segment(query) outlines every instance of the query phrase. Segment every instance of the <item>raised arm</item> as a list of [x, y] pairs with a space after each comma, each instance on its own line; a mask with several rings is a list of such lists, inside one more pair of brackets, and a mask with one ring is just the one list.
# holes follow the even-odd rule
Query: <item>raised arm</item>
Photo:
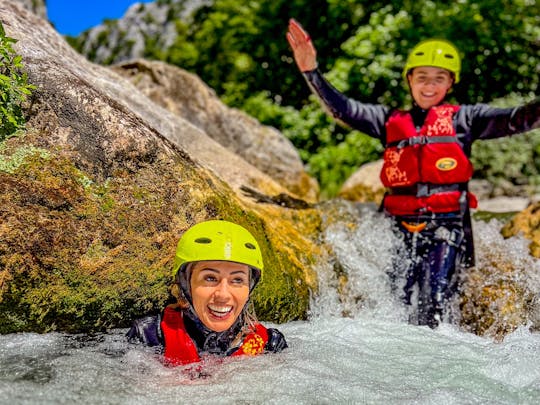
[[301, 72], [306, 72], [311, 71], [317, 68], [316, 50], [309, 35], [296, 20], [290, 18], [286, 37], [293, 51], [294, 58], [298, 67]]

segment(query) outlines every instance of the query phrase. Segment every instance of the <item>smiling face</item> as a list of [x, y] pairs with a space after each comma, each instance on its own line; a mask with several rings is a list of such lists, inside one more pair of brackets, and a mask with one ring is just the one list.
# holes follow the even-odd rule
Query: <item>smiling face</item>
[[453, 78], [449, 71], [437, 67], [421, 66], [413, 69], [407, 76], [412, 95], [417, 105], [423, 109], [428, 109], [438, 104], [443, 100], [453, 84]]
[[242, 311], [249, 298], [249, 277], [250, 271], [248, 265], [224, 261], [201, 261], [194, 264], [191, 275], [191, 293], [194, 311], [205, 326], [214, 331], [221, 332], [230, 328], [234, 323]]

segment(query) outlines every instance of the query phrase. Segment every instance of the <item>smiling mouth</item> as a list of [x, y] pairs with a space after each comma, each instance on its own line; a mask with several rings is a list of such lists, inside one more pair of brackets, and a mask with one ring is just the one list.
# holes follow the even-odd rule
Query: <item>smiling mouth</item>
[[232, 312], [233, 308], [232, 306], [218, 306], [208, 305], [208, 309], [211, 314], [215, 317], [220, 318], [224, 318], [226, 317]]

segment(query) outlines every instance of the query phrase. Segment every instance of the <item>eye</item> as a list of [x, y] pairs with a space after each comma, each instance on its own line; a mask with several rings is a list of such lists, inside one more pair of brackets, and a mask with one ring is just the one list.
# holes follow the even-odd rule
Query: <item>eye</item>
[[217, 277], [216, 277], [213, 275], [209, 274], [204, 276], [204, 281], [211, 283], [213, 282], [217, 282]]
[[243, 276], [237, 276], [233, 278], [231, 282], [234, 284], [241, 285], [247, 284], [248, 282], [247, 277]]

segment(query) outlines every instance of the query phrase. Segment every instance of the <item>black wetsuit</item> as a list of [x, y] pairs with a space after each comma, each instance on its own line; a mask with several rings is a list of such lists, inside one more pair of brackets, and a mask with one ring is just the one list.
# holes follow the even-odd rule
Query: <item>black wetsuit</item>
[[[407, 275], [403, 299], [409, 305], [415, 284], [419, 288], [417, 322], [434, 327], [438, 324], [445, 306], [457, 288], [456, 277], [459, 269], [474, 266], [474, 253], [470, 213], [467, 206], [459, 212], [440, 214], [427, 212], [411, 217], [394, 217], [397, 227], [403, 235], [407, 248], [408, 260], [399, 259], [399, 264], [408, 263], [405, 269], [399, 269]], [[540, 127], [540, 97], [533, 102], [514, 108], [494, 108], [484, 104], [462, 105], [453, 118], [453, 124], [460, 145], [467, 157], [470, 157], [472, 144], [476, 140], [497, 138], [525, 132]], [[361, 103], [342, 94], [327, 82], [318, 69], [303, 74], [310, 87], [333, 117], [350, 127], [378, 139], [386, 146], [386, 123], [393, 110], [383, 105]], [[409, 111], [417, 128], [422, 127], [428, 111], [415, 106]], [[402, 226], [402, 221], [413, 223], [427, 222], [426, 228], [420, 232], [411, 233]]]

